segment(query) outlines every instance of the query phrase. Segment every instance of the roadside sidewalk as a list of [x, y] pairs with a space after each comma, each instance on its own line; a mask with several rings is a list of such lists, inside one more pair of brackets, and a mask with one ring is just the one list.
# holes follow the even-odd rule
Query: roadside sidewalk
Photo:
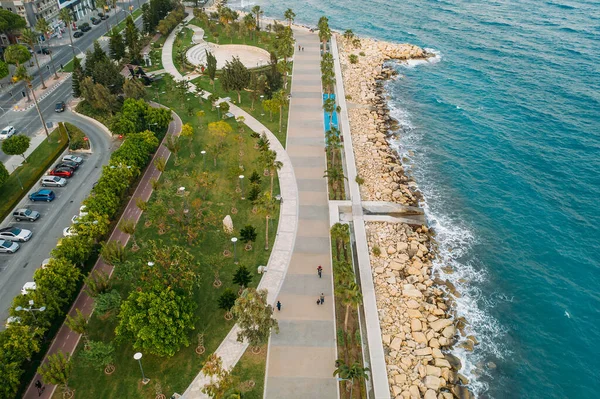
[[[25, 158], [29, 156], [46, 138], [45, 134], [44, 129], [40, 129], [31, 139], [30, 145], [28, 149], [24, 154]], [[10, 156], [4, 163], [4, 164], [9, 174], [13, 174], [14, 170], [21, 166], [24, 162], [24, 158], [19, 155]]]

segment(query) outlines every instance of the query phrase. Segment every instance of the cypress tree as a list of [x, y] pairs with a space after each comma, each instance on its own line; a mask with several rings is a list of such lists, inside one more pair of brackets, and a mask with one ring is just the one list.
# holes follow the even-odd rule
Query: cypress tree
[[81, 96], [80, 82], [83, 76], [83, 73], [80, 60], [76, 56], [73, 60], [73, 65], [72, 84], [73, 96], [77, 98]]

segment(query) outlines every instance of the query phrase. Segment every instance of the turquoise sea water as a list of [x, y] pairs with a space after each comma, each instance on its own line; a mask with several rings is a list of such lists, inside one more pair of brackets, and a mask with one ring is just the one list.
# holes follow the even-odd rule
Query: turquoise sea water
[[257, 1], [272, 17], [280, 17], [288, 6], [293, 8], [300, 23], [315, 24], [320, 15], [328, 15], [333, 29], [351, 29], [360, 34], [398, 42], [411, 42], [438, 52], [437, 62], [417, 65], [395, 65], [403, 78], [387, 84], [394, 115], [406, 128], [397, 149], [408, 156], [414, 176], [425, 195], [428, 218], [437, 231], [442, 254], [439, 266], [451, 265], [456, 271], [449, 277], [459, 288], [458, 312], [471, 322], [469, 329], [482, 342], [473, 353], [458, 351], [479, 398], [600, 398], [600, 220], [598, 206], [600, 196], [600, 4], [595, 1], [494, 0], [490, 1], [378, 0], [280, 1]]

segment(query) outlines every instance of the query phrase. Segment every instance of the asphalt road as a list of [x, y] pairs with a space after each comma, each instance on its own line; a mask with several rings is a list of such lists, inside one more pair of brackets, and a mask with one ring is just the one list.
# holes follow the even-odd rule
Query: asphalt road
[[[41, 216], [36, 222], [17, 222], [11, 218], [3, 223], [1, 227], [10, 226], [16, 226], [31, 230], [34, 234], [28, 242], [20, 243], [21, 247], [15, 254], [0, 254], [0, 320], [4, 321], [8, 315], [7, 311], [14, 297], [19, 294], [21, 288], [27, 281], [33, 281], [32, 277], [34, 272], [41, 264], [43, 260], [50, 257], [50, 252], [62, 236], [62, 230], [70, 225], [72, 216], [78, 214], [82, 202], [88, 195], [94, 183], [99, 179], [103, 165], [107, 164], [110, 156], [110, 139], [105, 132], [76, 115], [66, 110], [57, 120], [70, 122], [83, 130], [90, 139], [93, 153], [84, 156], [85, 160], [64, 188], [51, 188], [58, 197], [50, 203], [42, 202], [31, 202], [26, 195], [17, 208], [26, 207], [40, 212]], [[38, 183], [30, 192], [38, 191], [41, 187]]]
[[[50, 40], [50, 47], [54, 60], [54, 64], [58, 71], [61, 64], [66, 65], [73, 57], [73, 52], [77, 55], [85, 51], [93, 46], [93, 42], [98, 39], [106, 33], [106, 23], [104, 20], [101, 24], [97, 25], [90, 24], [93, 30], [88, 31], [82, 37], [77, 39], [73, 38], [73, 44], [75, 51], [69, 46], [68, 35], [68, 31], [62, 36], [67, 39], [67, 44], [59, 45], [54, 45], [55, 39]], [[8, 92], [0, 94], [0, 106], [4, 111], [0, 110], [2, 117], [0, 120], [0, 126], [5, 127], [5, 114], [11, 114], [8, 110], [14, 106], [22, 97], [21, 93], [24, 89], [24, 83], [20, 82], [12, 86], [12, 95]], [[117, 24], [117, 16], [119, 22], [126, 18], [129, 13], [123, 10], [128, 8], [130, 2], [116, 3], [123, 8], [115, 17], [115, 13], [111, 11], [108, 21], [111, 27]], [[41, 69], [45, 82], [51, 83], [53, 76], [52, 66], [49, 62], [50, 70], [43, 65]], [[34, 75], [33, 85], [36, 87], [41, 84], [37, 69]], [[142, 20], [140, 17], [137, 21], [136, 25], [141, 31], [142, 25]], [[135, 9], [138, 9], [138, 1], [131, 2]], [[139, 0], [140, 7], [148, 0]], [[106, 42], [101, 42], [106, 51], [108, 47]], [[93, 15], [98, 14], [95, 11]], [[45, 43], [42, 47], [46, 47]]]

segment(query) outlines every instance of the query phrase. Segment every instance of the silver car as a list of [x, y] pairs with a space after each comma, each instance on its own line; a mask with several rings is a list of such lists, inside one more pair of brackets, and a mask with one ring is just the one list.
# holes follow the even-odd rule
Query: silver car
[[0, 253], [14, 253], [21, 247], [18, 243], [6, 240], [0, 240]]
[[44, 176], [41, 180], [41, 185], [44, 187], [63, 187], [67, 184], [67, 180], [58, 176]]
[[29, 240], [32, 236], [32, 232], [29, 230], [16, 227], [8, 227], [0, 229], [0, 239], [4, 240], [15, 241], [25, 242]]

